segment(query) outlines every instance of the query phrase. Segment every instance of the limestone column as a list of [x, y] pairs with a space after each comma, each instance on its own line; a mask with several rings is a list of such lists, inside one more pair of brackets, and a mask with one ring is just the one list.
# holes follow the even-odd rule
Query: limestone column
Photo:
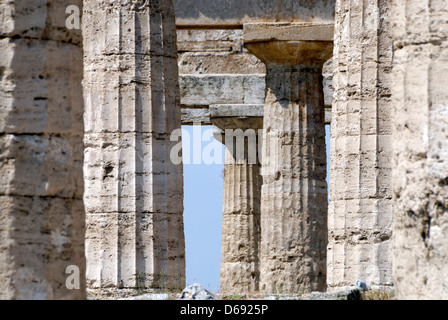
[[82, 53], [81, 31], [66, 29], [66, 7], [73, 4], [82, 9], [82, 1], [72, 0], [30, 2], [25, 0], [2, 1], [0, 5], [0, 230], [0, 299], [85, 299], [85, 267], [84, 248], [85, 216], [82, 197], [84, 189], [82, 169], [83, 153]]
[[[259, 288], [259, 280], [260, 276], [259, 263], [260, 221], [260, 207], [262, 178], [260, 174], [260, 160], [258, 144], [258, 133], [263, 124], [263, 110], [253, 110], [258, 106], [242, 106], [236, 106], [235, 111], [242, 113], [247, 109], [246, 116], [240, 118], [231, 112], [226, 114], [228, 110], [233, 111], [232, 108], [221, 107], [216, 110], [211, 105], [210, 112], [210, 117], [213, 124], [223, 131], [223, 135], [218, 137], [225, 145], [224, 183], [223, 202], [221, 266], [220, 276], [221, 292], [228, 294], [239, 294], [257, 292]], [[257, 117], [253, 111], [259, 114]]]
[[393, 282], [392, 275], [392, 222], [391, 157], [392, 155], [390, 77], [392, 58], [392, 46], [390, 16], [391, 1], [358, 1], [338, 0], [336, 4], [336, 12], [333, 86], [335, 91], [332, 110], [331, 137], [330, 200], [328, 218], [329, 239], [328, 252], [328, 289], [333, 290], [355, 285], [358, 279], [365, 280], [373, 287], [391, 286]]
[[327, 199], [324, 101], [322, 79], [322, 66], [332, 55], [333, 25], [298, 24], [250, 24], [244, 26], [245, 47], [263, 61], [267, 67], [266, 84], [267, 92], [264, 110], [264, 119], [262, 175], [264, 180], [261, 199], [260, 290], [267, 293], [324, 291], [326, 275], [327, 215]]
[[93, 0], [84, 2], [83, 30], [85, 42], [85, 64], [84, 95], [86, 107], [85, 160], [84, 168], [86, 185], [85, 201], [87, 214], [87, 226], [86, 245], [88, 286], [92, 294], [127, 294], [149, 288], [183, 288], [185, 281], [185, 252], [183, 221], [183, 183], [182, 166], [170, 160], [171, 148], [179, 142], [170, 142], [170, 136], [174, 129], [180, 129], [180, 115], [175, 24], [172, 1], [159, 1]]
[[392, 82], [392, 93], [394, 110], [393, 123], [394, 146], [393, 169], [394, 225], [394, 247], [393, 272], [396, 294], [399, 299], [448, 299], [448, 89], [448, 39], [448, 13], [445, 1], [416, 1], [404, 0], [393, 4], [393, 33], [395, 49]]

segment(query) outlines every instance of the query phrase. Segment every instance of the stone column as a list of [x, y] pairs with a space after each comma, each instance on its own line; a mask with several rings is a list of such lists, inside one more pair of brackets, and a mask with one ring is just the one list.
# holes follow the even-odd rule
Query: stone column
[[391, 126], [390, 111], [392, 107], [390, 95], [390, 75], [392, 59], [392, 45], [390, 19], [390, 1], [358, 1], [339, 0], [336, 4], [336, 12], [333, 86], [335, 91], [333, 103], [331, 131], [330, 201], [328, 219], [329, 236], [328, 255], [328, 289], [333, 290], [355, 285], [358, 279], [367, 281], [371, 286], [392, 286], [392, 221], [391, 159], [392, 153]]
[[264, 108], [263, 151], [262, 174], [264, 181], [262, 189], [261, 212], [260, 290], [267, 293], [325, 291], [326, 280], [327, 208], [326, 157], [325, 136], [324, 101], [322, 79], [322, 66], [332, 55], [333, 24], [324, 25], [304, 24], [250, 24], [244, 26], [246, 48], [263, 61], [267, 67], [267, 94]]
[[83, 153], [82, 53], [81, 31], [67, 29], [65, 11], [70, 4], [82, 8], [82, 0], [33, 2], [22, 0], [12, 1], [2, 1], [0, 5], [0, 230], [0, 299], [85, 299], [85, 267], [84, 248], [85, 216], [82, 197], [84, 189], [82, 169]]
[[393, 4], [393, 22], [395, 52], [392, 85], [392, 92], [394, 111], [393, 123], [394, 147], [393, 172], [394, 221], [394, 249], [393, 272], [396, 294], [399, 299], [448, 299], [448, 89], [448, 39], [448, 12], [445, 1], [418, 1], [402, 0]]
[[87, 226], [86, 244], [88, 285], [92, 293], [107, 294], [128, 293], [150, 288], [183, 288], [185, 281], [185, 251], [183, 223], [183, 183], [182, 166], [170, 161], [171, 148], [175, 142], [170, 142], [170, 136], [174, 129], [180, 129], [180, 114], [175, 24], [172, 1], [125, 1], [93, 0], [85, 1], [83, 27], [85, 42], [85, 77], [84, 82], [86, 110], [85, 114], [86, 132], [85, 166]]
[[[222, 131], [224, 135], [216, 137], [225, 144], [224, 187], [223, 202], [221, 269], [220, 275], [221, 285], [221, 292], [228, 294], [238, 294], [255, 292], [259, 290], [259, 279], [260, 275], [259, 264], [260, 218], [260, 206], [262, 179], [260, 172], [260, 163], [258, 153], [258, 131], [263, 127], [263, 110], [257, 106], [242, 106], [228, 106], [210, 107], [210, 118], [212, 123]], [[240, 118], [235, 113], [241, 113]]]

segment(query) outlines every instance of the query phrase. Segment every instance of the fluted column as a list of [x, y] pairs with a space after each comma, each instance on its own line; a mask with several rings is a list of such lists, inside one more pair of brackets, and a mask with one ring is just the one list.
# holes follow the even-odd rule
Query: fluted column
[[399, 299], [448, 299], [448, 101], [448, 24], [448, 13], [445, 0], [428, 1], [418, 1], [402, 0], [393, 2], [393, 33], [395, 49], [392, 81], [394, 145], [393, 170], [394, 222], [394, 249], [393, 272], [396, 294]]
[[67, 30], [65, 11], [70, 4], [82, 8], [82, 1], [38, 1], [17, 0], [0, 2], [0, 252], [0, 299], [82, 299], [86, 298], [84, 245], [85, 219], [83, 200], [84, 185], [82, 170], [83, 156], [82, 85], [82, 42], [80, 30]]
[[246, 48], [263, 61], [267, 67], [267, 92], [264, 110], [263, 156], [262, 169], [263, 179], [261, 209], [260, 290], [268, 293], [324, 291], [326, 282], [327, 206], [326, 159], [324, 105], [322, 78], [322, 66], [332, 55], [333, 25], [292, 24], [290, 32], [294, 37], [290, 39], [274, 33], [270, 38], [269, 30], [275, 30], [275, 24], [266, 26], [254, 24], [245, 27], [245, 36]]
[[335, 91], [333, 103], [331, 130], [330, 202], [328, 217], [329, 240], [328, 251], [328, 288], [332, 290], [354, 285], [358, 279], [367, 281], [372, 287], [393, 285], [392, 272], [392, 221], [391, 159], [392, 153], [391, 126], [390, 112], [392, 108], [390, 86], [390, 74], [392, 62], [392, 46], [390, 16], [391, 1], [361, 1], [339, 0], [336, 4], [336, 12], [333, 86]]
[[183, 218], [183, 189], [182, 166], [174, 164], [170, 159], [171, 148], [175, 142], [170, 142], [171, 131], [180, 128], [180, 116], [175, 26], [172, 1], [127, 1], [126, 0], [85, 1], [83, 23], [85, 62], [84, 96], [86, 105], [85, 166], [87, 225], [86, 245], [88, 286], [92, 293], [130, 293], [135, 288], [141, 290], [147, 288], [183, 288], [185, 280], [185, 264]]
[[214, 118], [212, 109], [211, 114], [211, 122], [223, 131], [223, 137], [219, 140], [225, 144], [225, 152], [223, 206], [222, 233], [221, 266], [220, 276], [221, 292], [228, 294], [239, 294], [255, 292], [259, 291], [259, 279], [260, 275], [259, 264], [260, 218], [260, 206], [262, 179], [260, 172], [260, 158], [258, 154], [258, 132], [262, 127], [263, 117], [245, 117], [239, 121], [237, 117], [233, 118]]

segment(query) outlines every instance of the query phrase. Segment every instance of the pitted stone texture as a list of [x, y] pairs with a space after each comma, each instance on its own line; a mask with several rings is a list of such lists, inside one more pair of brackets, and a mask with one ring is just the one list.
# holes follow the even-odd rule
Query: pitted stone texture
[[238, 294], [255, 292], [259, 290], [260, 205], [262, 178], [260, 174], [260, 155], [259, 132], [262, 132], [263, 121], [262, 114], [262, 105], [212, 105], [210, 109], [212, 123], [215, 127], [215, 137], [225, 145], [224, 185], [223, 204], [221, 267], [220, 277], [221, 285], [221, 291], [227, 294]]
[[297, 23], [247, 23], [243, 25], [244, 33], [244, 42], [245, 44], [253, 42], [269, 40], [270, 41], [332, 41], [334, 33], [334, 25], [332, 21], [326, 24], [307, 23], [303, 22]]
[[[225, 129], [240, 129], [230, 136], [229, 131], [225, 138], [226, 147], [224, 173], [223, 218], [222, 234], [221, 267], [220, 277], [221, 283], [221, 291], [229, 294], [236, 293], [240, 294], [259, 291], [259, 280], [260, 276], [259, 263], [260, 227], [260, 206], [262, 179], [260, 172], [260, 163], [257, 156], [258, 148], [257, 126], [250, 131], [232, 127], [228, 127]], [[239, 147], [245, 154], [240, 154]], [[245, 137], [245, 133], [250, 136]]]
[[[265, 80], [266, 68], [265, 64], [243, 46], [243, 31], [240, 26], [227, 26], [226, 28], [206, 25], [197, 26], [198, 25], [179, 25], [177, 29], [179, 57], [178, 61], [180, 76], [180, 80], [182, 115], [182, 124], [187, 125], [200, 122], [204, 125], [211, 125], [208, 108], [212, 104], [264, 104], [265, 94]], [[291, 23], [278, 23], [269, 28], [270, 32], [277, 37], [302, 39], [306, 36], [315, 38], [321, 36], [332, 39], [332, 22], [319, 26], [312, 25], [303, 32], [297, 33]], [[331, 108], [331, 99], [332, 91], [331, 84], [332, 70], [325, 72], [324, 82], [326, 107]], [[264, 34], [259, 29], [265, 27], [267, 23], [254, 23], [251, 32], [256, 37]], [[331, 113], [327, 111], [326, 120], [328, 124], [331, 120]], [[219, 6], [223, 3], [219, 1], [210, 1]], [[238, 5], [241, 10], [241, 4]]]
[[242, 29], [179, 29], [177, 32], [178, 50], [181, 52], [211, 52], [215, 53], [219, 52], [228, 53], [241, 53], [245, 52], [242, 39]]
[[83, 143], [80, 137], [44, 135], [25, 135], [5, 134], [0, 137], [0, 156], [2, 163], [0, 170], [0, 194], [4, 195], [19, 196], [60, 197], [82, 199], [83, 195], [82, 164]]
[[[82, 174], [83, 152], [82, 136], [83, 132], [82, 115], [83, 111], [81, 83], [82, 77], [82, 55], [80, 31], [65, 29], [65, 10], [69, 4], [82, 5], [81, 1], [36, 1], [31, 4], [27, 1], [3, 1], [0, 5], [0, 53], [0, 213], [0, 299], [85, 299], [85, 265], [84, 248], [85, 218], [82, 196], [84, 191]], [[66, 286], [66, 268], [71, 265], [78, 266], [80, 290], [69, 290]]]
[[398, 299], [448, 299], [448, 115], [448, 96], [446, 76], [448, 71], [448, 28], [446, 22], [448, 18], [448, 12], [445, 1], [409, 1], [394, 2], [393, 10], [395, 54], [394, 59], [393, 79], [394, 133], [393, 185], [394, 207], [394, 274], [395, 288]]
[[[82, 72], [73, 72], [74, 66], [82, 66], [82, 52], [78, 46], [64, 43], [60, 41], [7, 37], [0, 40], [0, 49], [3, 55], [0, 64], [1, 85], [0, 92], [0, 130], [6, 133], [17, 134], [68, 134], [82, 137], [83, 131], [82, 119], [83, 109], [79, 107], [79, 101], [82, 90], [81, 86]], [[66, 94], [71, 91], [78, 94]]]
[[[226, 129], [232, 130], [236, 137], [241, 139], [243, 135], [251, 137], [254, 139], [259, 139], [254, 137], [262, 130], [263, 124], [263, 111], [264, 105], [261, 104], [257, 105], [245, 105], [232, 104], [228, 105], [210, 105], [210, 115], [213, 125], [223, 130], [224, 133]], [[255, 165], [255, 162], [251, 163]], [[235, 131], [240, 130], [242, 131]]]
[[280, 292], [321, 291], [325, 290], [327, 232], [326, 227], [327, 198], [324, 113], [321, 77], [320, 73], [300, 72], [287, 72], [283, 70], [272, 70], [268, 69], [267, 80], [268, 94], [265, 106], [263, 149], [263, 165], [262, 174], [265, 182], [262, 187], [261, 240], [260, 256], [261, 264], [260, 289], [264, 292]]
[[179, 300], [217, 300], [214, 295], [207, 290], [201, 285], [197, 283], [196, 283], [186, 287], [182, 292], [180, 297]]
[[172, 1], [86, 1], [84, 9], [83, 28], [85, 43], [85, 66], [84, 95], [86, 106], [85, 163], [84, 167], [86, 185], [85, 200], [87, 215], [86, 251], [87, 255], [87, 276], [89, 291], [93, 294], [109, 293], [120, 289], [131, 292], [135, 287], [155, 287], [178, 288], [185, 286], [185, 249], [183, 227], [183, 190], [182, 167], [173, 163], [170, 158], [170, 151], [177, 142], [170, 142], [170, 135], [176, 129], [180, 129], [180, 117], [176, 38]]
[[[82, 199], [54, 197], [0, 195], [0, 249], [1, 299], [38, 300], [85, 299], [85, 274], [84, 235], [85, 226], [84, 218], [84, 207]], [[72, 265], [79, 267], [80, 273], [80, 290], [67, 290], [66, 281], [70, 274], [66, 274], [66, 268]]]
[[365, 279], [374, 286], [389, 286], [393, 285], [392, 272], [392, 224], [391, 159], [392, 155], [391, 124], [390, 73], [392, 61], [392, 48], [390, 7], [391, 1], [372, 1], [366, 2], [341, 0], [336, 2], [335, 47], [333, 59], [334, 69], [333, 86], [335, 91], [334, 95], [331, 125], [331, 150], [330, 199], [328, 225], [329, 233], [327, 281], [329, 290], [336, 290], [351, 286], [358, 279]]
[[331, 56], [332, 41], [315, 42], [311, 41], [265, 41], [257, 38], [257, 42], [251, 42], [245, 46], [267, 64], [266, 86], [267, 90], [264, 111], [262, 174], [264, 180], [261, 197], [260, 291], [265, 292], [278, 292], [283, 293], [321, 291], [325, 290], [327, 231], [326, 233], [327, 197], [324, 102], [322, 80], [322, 66]]
[[251, 1], [229, 0], [209, 1], [211, 0], [175, 0], [176, 23], [180, 26], [239, 26], [251, 22], [274, 22], [283, 21], [290, 22], [294, 21], [301, 22], [313, 22], [317, 23], [332, 22], [334, 17], [334, 0], [316, 0], [312, 1], [304, 0], [289, 0], [277, 1], [255, 0]]
[[66, 20], [68, 16], [66, 12], [67, 7], [72, 5], [76, 6], [82, 10], [83, 0], [33, 0], [32, 6], [29, 1], [19, 1], [3, 0], [0, 5], [0, 36], [4, 37], [49, 40], [74, 44], [80, 46], [82, 43], [82, 37], [81, 30], [71, 29], [66, 28]]
[[260, 74], [264, 75], [266, 72], [264, 64], [252, 55], [247, 53], [243, 54], [238, 52], [234, 53], [224, 52], [210, 52], [188, 52], [180, 54], [179, 59], [179, 70], [181, 75], [198, 74], [203, 74], [216, 75], [220, 74], [224, 75], [229, 74], [254, 75]]
[[200, 75], [184, 75], [180, 77], [181, 102], [183, 107], [206, 106], [217, 104], [263, 104], [265, 93], [265, 75], [261, 74], [253, 74], [249, 75], [239, 74], [214, 74], [212, 75], [206, 74]]

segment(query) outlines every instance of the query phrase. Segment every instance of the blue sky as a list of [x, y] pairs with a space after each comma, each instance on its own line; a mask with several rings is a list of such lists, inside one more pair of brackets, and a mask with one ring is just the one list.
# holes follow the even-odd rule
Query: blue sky
[[[223, 190], [224, 146], [212, 138], [210, 140], [202, 142], [202, 149], [211, 143], [215, 143], [214, 147], [221, 148], [222, 161], [218, 164], [192, 164], [192, 150], [190, 153], [190, 160], [184, 159], [184, 215], [185, 231], [186, 253], [186, 284], [198, 283], [202, 284], [205, 288], [216, 293], [219, 289], [219, 277], [221, 253], [222, 202]], [[189, 135], [191, 148], [193, 148], [193, 126], [183, 126], [183, 128]], [[330, 141], [329, 130], [330, 126], [327, 126], [327, 159], [329, 159], [329, 147]], [[201, 126], [202, 133], [212, 128], [209, 126]], [[188, 136], [183, 137], [185, 146], [185, 141]], [[329, 162], [327, 172], [329, 172]]]

